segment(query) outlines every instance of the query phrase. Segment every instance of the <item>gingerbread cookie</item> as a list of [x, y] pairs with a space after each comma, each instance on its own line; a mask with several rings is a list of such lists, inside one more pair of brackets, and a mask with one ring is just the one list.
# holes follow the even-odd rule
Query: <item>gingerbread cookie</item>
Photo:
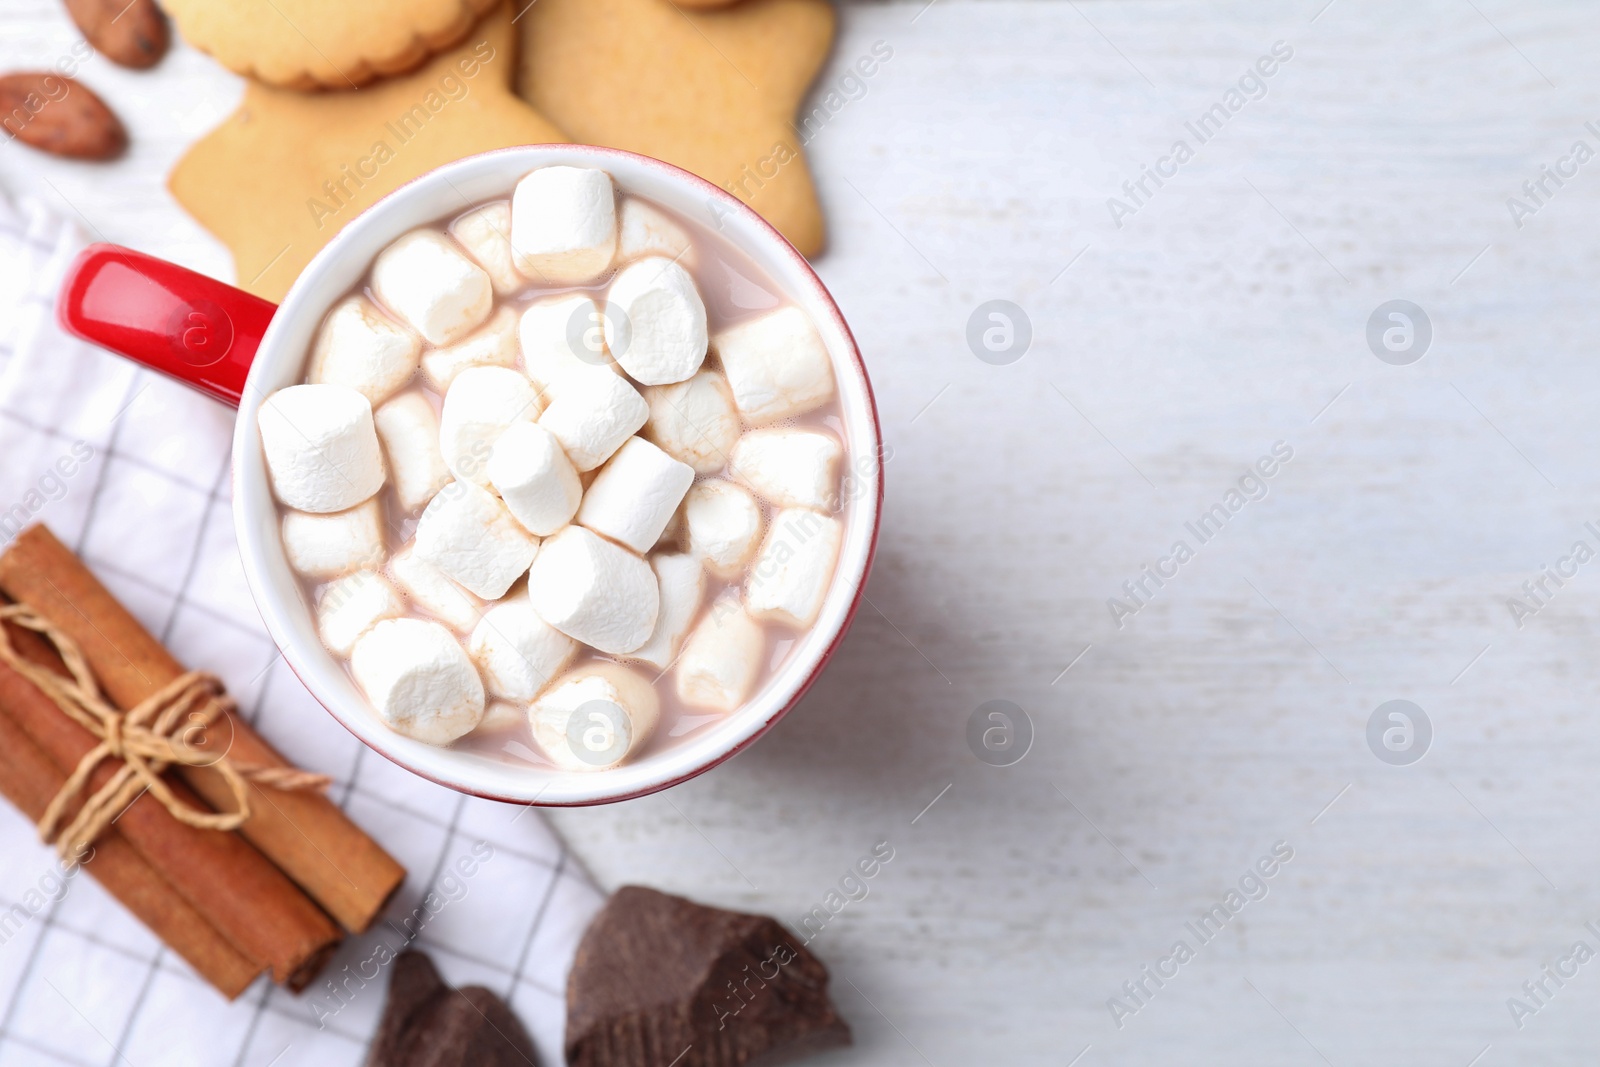
[[798, 106], [831, 47], [836, 17], [829, 0], [744, 0], [720, 10], [682, 11], [670, 0], [539, 0], [518, 19], [523, 45], [518, 92], [577, 141], [627, 149], [674, 163], [732, 192], [766, 218], [804, 254], [815, 255], [825, 243], [822, 214], [794, 121]]
[[250, 83], [238, 111], [189, 150], [169, 177], [169, 188], [182, 206], [233, 251], [238, 285], [264, 298], [280, 300], [308, 261], [348, 221], [392, 189], [446, 162], [500, 147], [566, 141], [559, 129], [511, 93], [516, 41], [510, 6], [506, 4], [484, 21], [460, 46], [431, 60], [415, 73], [351, 93], [305, 94]]
[[270, 85], [304, 90], [355, 88], [382, 76], [412, 71], [427, 58], [458, 43], [498, 0], [163, 0], [185, 40], [234, 71]]

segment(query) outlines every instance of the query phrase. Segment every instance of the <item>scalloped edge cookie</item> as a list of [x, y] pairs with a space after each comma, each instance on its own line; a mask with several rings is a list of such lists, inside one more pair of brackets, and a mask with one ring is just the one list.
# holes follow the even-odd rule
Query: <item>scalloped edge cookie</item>
[[233, 71], [267, 85], [296, 90], [354, 89], [383, 77], [409, 73], [432, 56], [457, 44], [499, 0], [163, 0], [163, 5], [186, 41]]

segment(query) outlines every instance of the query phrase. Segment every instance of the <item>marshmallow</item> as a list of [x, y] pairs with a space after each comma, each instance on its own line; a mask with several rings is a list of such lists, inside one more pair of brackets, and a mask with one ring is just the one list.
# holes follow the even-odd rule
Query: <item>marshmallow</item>
[[477, 264], [489, 275], [494, 292], [500, 296], [512, 295], [526, 286], [528, 282], [514, 264], [510, 243], [511, 223], [511, 209], [509, 201], [498, 201], [473, 210], [457, 218], [449, 228], [451, 234]]
[[314, 514], [290, 510], [284, 513], [281, 528], [284, 550], [291, 567], [301, 574], [313, 578], [332, 578], [355, 570], [380, 566], [386, 556], [382, 511], [377, 498], [372, 498], [350, 510], [329, 514]]
[[637, 261], [618, 272], [607, 291], [604, 325], [605, 341], [617, 362], [636, 380], [649, 386], [685, 381], [701, 368], [708, 348], [706, 310], [692, 278], [684, 268], [668, 258], [656, 256]]
[[617, 240], [615, 193], [611, 177], [603, 170], [550, 165], [527, 174], [516, 186], [511, 205], [511, 243], [516, 264], [523, 274], [544, 285], [571, 285], [593, 281], [611, 267]]
[[295, 510], [317, 513], [341, 512], [373, 496], [384, 484], [384, 468], [373, 423], [370, 402], [359, 392], [346, 386], [323, 384], [296, 385], [275, 392], [264, 400], [258, 415], [263, 451], [278, 501]]
[[653, 548], [658, 549], [665, 549], [678, 546], [682, 540], [684, 530], [683, 511], [681, 506], [668, 521], [661, 535]]
[[485, 696], [483, 685], [470, 659], [450, 632], [437, 623], [416, 619], [403, 618], [380, 621], [355, 643], [350, 660], [351, 672], [384, 722], [399, 733], [430, 744], [446, 745], [475, 728], [484, 714]]
[[780, 429], [750, 431], [740, 438], [731, 455], [731, 471], [737, 479], [752, 489], [769, 503], [779, 507], [806, 507], [822, 511], [830, 511], [837, 502], [836, 486], [842, 447], [836, 438], [826, 433]]
[[406, 234], [387, 248], [375, 259], [371, 273], [371, 290], [385, 307], [420, 333], [433, 346], [447, 345], [463, 338], [487, 318], [493, 306], [493, 292], [489, 275], [442, 233], [425, 229]]
[[633, 197], [624, 197], [619, 212], [619, 232], [617, 261], [624, 264], [648, 255], [663, 255], [676, 260], [691, 269], [697, 265], [697, 256], [687, 231], [663, 212], [646, 201]]
[[447, 393], [457, 375], [468, 368], [482, 366], [515, 368], [518, 354], [517, 329], [517, 312], [508, 306], [496, 311], [481, 328], [462, 340], [444, 347], [430, 349], [420, 358], [423, 375], [433, 389], [441, 394]]
[[842, 525], [838, 520], [807, 509], [781, 510], [774, 515], [767, 537], [745, 581], [745, 602], [752, 615], [801, 628], [808, 626], [815, 620], [829, 587], [842, 539]]
[[530, 304], [522, 313], [518, 329], [523, 366], [527, 374], [542, 390], [551, 391], [567, 374], [605, 370], [615, 374], [616, 364], [606, 349], [600, 311], [595, 299], [584, 293], [572, 293]]
[[577, 642], [546, 624], [533, 610], [525, 592], [520, 592], [490, 607], [470, 636], [468, 650], [481, 672], [490, 695], [527, 705], [562, 670], [577, 652]]
[[659, 539], [695, 478], [693, 469], [669, 456], [658, 447], [639, 437], [630, 437], [600, 471], [583, 495], [575, 522], [641, 553], [648, 551]]
[[643, 392], [651, 413], [644, 433], [671, 456], [691, 466], [699, 475], [715, 474], [727, 465], [732, 450], [740, 435], [741, 424], [726, 380], [715, 371], [702, 370], [684, 382], [646, 388]]
[[643, 398], [621, 375], [606, 372], [567, 375], [552, 395], [549, 406], [537, 421], [561, 443], [575, 468], [581, 472], [592, 470], [605, 461], [645, 423], [650, 409]]
[[417, 370], [421, 341], [411, 330], [386, 316], [364, 296], [353, 296], [336, 305], [323, 322], [313, 346], [308, 376], [310, 383], [344, 385], [360, 391], [372, 405], [377, 405], [407, 382]]
[[543, 409], [543, 403], [531, 382], [518, 371], [502, 367], [474, 367], [459, 373], [445, 396], [440, 425], [440, 446], [444, 459], [457, 478], [482, 486], [489, 485], [488, 462], [495, 442], [513, 423], [536, 421]]
[[549, 624], [577, 640], [608, 654], [625, 654], [640, 648], [654, 631], [659, 609], [659, 587], [653, 571], [643, 559], [580, 526], [568, 526], [544, 542], [528, 574], [528, 596], [535, 611]]
[[652, 557], [650, 562], [657, 578], [660, 591], [660, 606], [656, 626], [649, 640], [631, 654], [631, 658], [642, 660], [663, 671], [669, 666], [698, 611], [706, 589], [706, 575], [698, 560], [686, 554], [659, 554]]
[[374, 412], [374, 423], [382, 443], [397, 500], [404, 511], [412, 512], [424, 506], [452, 477], [439, 449], [439, 418], [429, 400], [421, 392], [409, 391], [386, 402]]
[[540, 536], [549, 536], [571, 521], [583, 496], [583, 488], [578, 475], [559, 443], [546, 429], [534, 423], [519, 422], [508, 428], [495, 442], [487, 466], [488, 479], [502, 497], [508, 510], [529, 531]]
[[418, 556], [439, 568], [445, 575], [479, 597], [492, 600], [502, 596], [533, 561], [540, 543], [517, 523], [499, 498], [469, 482], [455, 481], [440, 491], [424, 511], [416, 527], [415, 550]]
[[719, 479], [704, 481], [694, 486], [686, 496], [683, 511], [690, 554], [706, 563], [713, 573], [725, 578], [734, 577], [749, 563], [759, 542], [762, 528], [762, 514], [759, 504], [749, 492], [734, 483]]
[[483, 605], [480, 600], [460, 587], [434, 565], [416, 555], [414, 543], [391, 558], [388, 569], [390, 575], [415, 606], [437, 618], [456, 631], [465, 633], [473, 629], [481, 617]]
[[405, 605], [390, 583], [374, 571], [360, 570], [332, 582], [323, 589], [316, 601], [316, 620], [319, 634], [324, 644], [337, 655], [348, 656], [358, 639], [380, 621], [405, 615]]
[[528, 708], [525, 704], [490, 699], [483, 716], [475, 730], [475, 734], [519, 732], [527, 728], [529, 723]]
[[787, 306], [725, 330], [713, 340], [737, 406], [748, 422], [758, 424], [770, 423], [815, 409], [835, 394], [830, 357], [809, 317], [797, 307]]
[[635, 672], [615, 663], [593, 663], [577, 668], [558, 679], [528, 711], [533, 738], [552, 762], [562, 769], [577, 771], [602, 770], [619, 764], [648, 741], [660, 718], [659, 696], [649, 681]]
[[749, 696], [760, 671], [766, 636], [764, 629], [729, 597], [715, 602], [685, 643], [675, 669], [676, 693], [684, 704], [727, 714], [738, 709]]

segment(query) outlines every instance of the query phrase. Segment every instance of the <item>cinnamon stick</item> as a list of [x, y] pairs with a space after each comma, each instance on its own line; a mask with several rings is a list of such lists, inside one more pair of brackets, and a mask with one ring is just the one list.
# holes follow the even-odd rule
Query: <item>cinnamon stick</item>
[[[0, 558], [0, 589], [43, 615], [77, 642], [111, 703], [126, 711], [183, 673], [184, 669], [45, 526], [37, 524], [22, 532]], [[276, 790], [251, 786], [249, 800], [252, 816], [238, 831], [301, 887], [348, 931], [360, 933], [368, 928], [406, 877], [404, 869], [321, 792]], [[286, 767], [290, 765], [239, 715], [213, 726], [235, 764], [254, 767]], [[232, 807], [232, 793], [216, 769], [182, 768], [181, 779], [220, 810]]]
[[[116, 899], [229, 1001], [241, 994], [264, 968], [251, 963], [205, 918], [176, 893], [172, 887], [113, 827], [98, 838], [83, 867]], [[30, 820], [39, 820], [66, 777], [0, 707], [0, 792]], [[0, 664], [0, 687], [6, 704], [26, 681]]]
[[[236, 834], [189, 826], [175, 819], [152, 794], [141, 794], [117, 819], [115, 825], [132, 848], [171, 884], [177, 895], [199, 913], [250, 962], [270, 968], [274, 979], [297, 991], [309, 983], [340, 943], [342, 936], [325, 914], [257, 850]], [[8, 669], [0, 675], [0, 709], [50, 759], [64, 778], [98, 742], [91, 733], [61, 710], [30, 681]], [[88, 780], [87, 794], [99, 789], [117, 772], [117, 761], [103, 761]], [[203, 807], [203, 802], [178, 781], [169, 784], [181, 803]], [[26, 644], [19, 653], [32, 657]]]

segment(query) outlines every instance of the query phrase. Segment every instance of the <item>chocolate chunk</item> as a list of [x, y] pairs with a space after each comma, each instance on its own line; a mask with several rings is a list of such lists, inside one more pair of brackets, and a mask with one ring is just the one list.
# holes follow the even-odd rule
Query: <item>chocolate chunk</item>
[[368, 1067], [387, 1067], [401, 1063], [401, 1055], [404, 1045], [402, 1040], [408, 1027], [430, 1003], [442, 996], [448, 989], [429, 958], [421, 953], [408, 951], [400, 955], [393, 964], [389, 989], [378, 1030], [367, 1060]]
[[454, 989], [445, 984], [429, 958], [420, 952], [406, 951], [396, 959], [384, 1013], [367, 1061], [367, 1067], [539, 1067], [533, 1045], [519, 1019], [497, 995], [479, 985]]
[[850, 1031], [827, 997], [827, 969], [773, 918], [709, 907], [640, 886], [619, 889], [587, 930], [577, 952], [567, 987], [566, 1053], [569, 1067], [728, 1067], [785, 1063], [820, 1050], [850, 1045]]

